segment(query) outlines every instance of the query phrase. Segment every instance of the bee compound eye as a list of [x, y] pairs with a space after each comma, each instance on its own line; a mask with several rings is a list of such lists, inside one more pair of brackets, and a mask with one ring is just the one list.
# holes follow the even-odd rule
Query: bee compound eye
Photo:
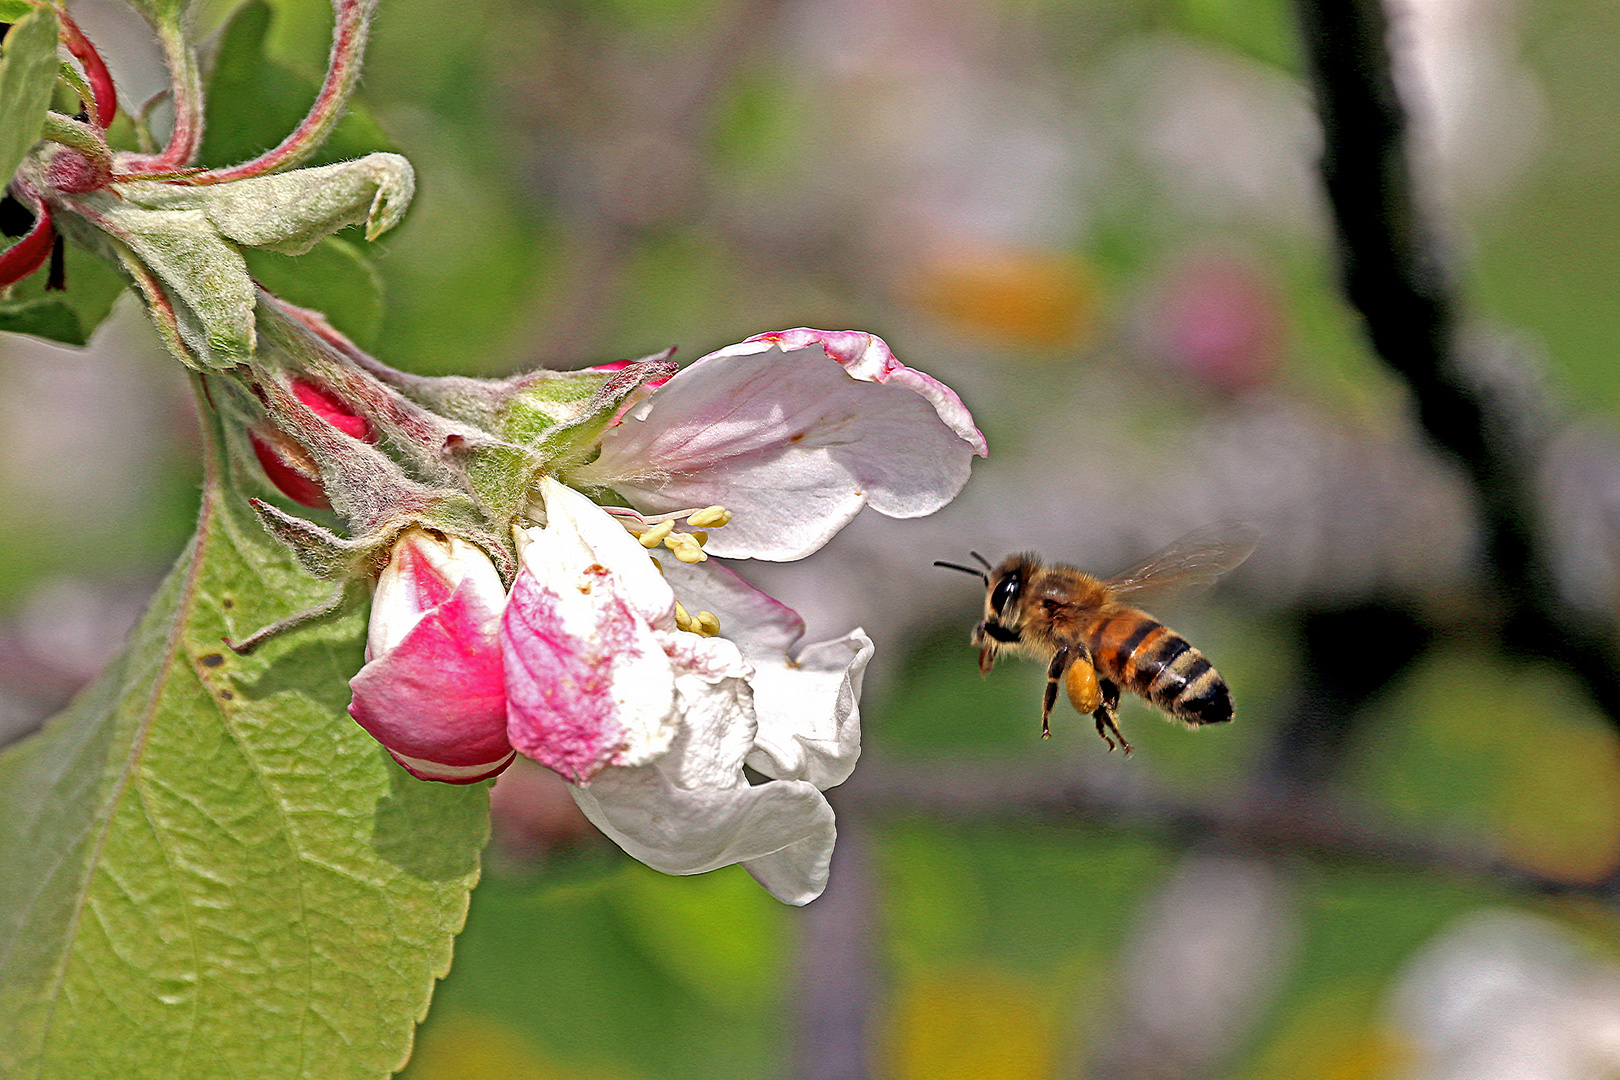
[[1021, 592], [1022, 580], [1018, 574], [1014, 573], [1006, 576], [996, 583], [991, 593], [990, 603], [993, 610], [999, 615], [1004, 613], [1007, 606], [1015, 600]]

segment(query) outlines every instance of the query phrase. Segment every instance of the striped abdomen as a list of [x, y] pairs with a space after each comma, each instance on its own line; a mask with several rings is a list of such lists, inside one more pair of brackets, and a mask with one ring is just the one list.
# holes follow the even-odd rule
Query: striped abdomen
[[1121, 609], [1102, 617], [1091, 629], [1089, 645], [1098, 672], [1191, 726], [1232, 721], [1233, 707], [1227, 684], [1206, 658], [1182, 636], [1142, 612], [1132, 609]]

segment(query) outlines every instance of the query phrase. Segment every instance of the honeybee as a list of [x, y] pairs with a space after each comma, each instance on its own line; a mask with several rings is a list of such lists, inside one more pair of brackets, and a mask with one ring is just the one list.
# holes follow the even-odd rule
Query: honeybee
[[1076, 711], [1094, 716], [1097, 731], [1112, 751], [1118, 744], [1128, 755], [1132, 749], [1116, 724], [1121, 688], [1131, 691], [1170, 716], [1192, 727], [1232, 721], [1233, 705], [1227, 684], [1204, 656], [1180, 635], [1144, 612], [1121, 602], [1124, 598], [1202, 589], [1243, 562], [1254, 549], [1260, 531], [1248, 523], [1222, 522], [1191, 532], [1139, 563], [1104, 581], [1067, 564], [1043, 564], [1034, 553], [1015, 554], [994, 567], [978, 552], [971, 553], [983, 570], [943, 561], [934, 564], [980, 577], [986, 584], [985, 616], [972, 630], [971, 643], [980, 649], [979, 670], [987, 676], [1001, 651], [1049, 662], [1041, 713], [1043, 738], [1050, 737], [1049, 718], [1061, 683]]

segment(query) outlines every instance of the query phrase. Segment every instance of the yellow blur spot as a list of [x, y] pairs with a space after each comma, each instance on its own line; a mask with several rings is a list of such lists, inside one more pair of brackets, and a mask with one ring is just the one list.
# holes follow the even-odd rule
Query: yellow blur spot
[[1061, 346], [1081, 340], [1097, 321], [1100, 305], [1097, 286], [1085, 264], [1072, 257], [1045, 252], [992, 249], [959, 248], [937, 254], [917, 265], [908, 291], [915, 303], [936, 313], [1018, 343], [1035, 346]]
[[1058, 1057], [1056, 1011], [1050, 995], [1035, 983], [993, 973], [956, 971], [922, 977], [898, 990], [890, 1035], [891, 1075], [898, 1080], [1042, 1080], [1055, 1076]]
[[1506, 762], [1500, 797], [1503, 809], [1500, 833], [1505, 854], [1518, 864], [1539, 873], [1567, 880], [1596, 883], [1608, 878], [1620, 863], [1620, 748], [1612, 730], [1593, 720], [1583, 727], [1572, 724], [1527, 741], [1524, 751]]
[[1361, 993], [1342, 990], [1325, 991], [1295, 1010], [1276, 1037], [1257, 1056], [1249, 1067], [1246, 1080], [1389, 1080], [1411, 1074], [1417, 1050], [1399, 1034], [1376, 1021], [1376, 990]]

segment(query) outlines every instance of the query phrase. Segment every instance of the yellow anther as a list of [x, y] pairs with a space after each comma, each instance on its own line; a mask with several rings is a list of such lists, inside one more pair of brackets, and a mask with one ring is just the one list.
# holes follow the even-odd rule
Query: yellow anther
[[675, 604], [675, 620], [678, 629], [705, 637], [717, 637], [721, 628], [717, 616], [706, 610], [700, 611], [694, 618], [678, 600]]
[[693, 528], [718, 528], [728, 524], [734, 515], [722, 505], [713, 505], [698, 511], [688, 516], [687, 521]]
[[683, 533], [673, 533], [664, 539], [664, 544], [675, 556], [679, 560], [685, 563], [692, 564], [705, 561], [708, 557], [696, 539], [689, 534]]
[[694, 530], [688, 534], [697, 542], [699, 546], [706, 544], [708, 537], [707, 532], [702, 530]]
[[674, 522], [667, 520], [653, 526], [638, 536], [638, 540], [644, 547], [649, 549], [656, 548], [661, 543], [673, 532]]

